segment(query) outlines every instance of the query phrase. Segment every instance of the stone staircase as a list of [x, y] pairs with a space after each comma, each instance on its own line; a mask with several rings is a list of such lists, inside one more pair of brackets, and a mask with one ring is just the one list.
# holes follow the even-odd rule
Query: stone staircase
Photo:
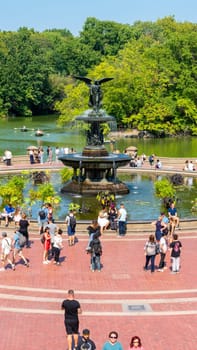
[[[143, 235], [147, 233], [147, 234], [154, 233], [155, 231], [155, 225], [150, 221], [145, 221], [141, 222], [135, 221], [129, 221], [127, 224], [127, 235], [138, 235], [142, 234]], [[184, 231], [191, 232], [191, 231], [197, 234], [197, 219], [184, 219], [180, 220], [180, 231], [176, 231], [179, 232]], [[92, 220], [85, 220], [81, 221], [77, 221], [77, 225], [76, 234], [87, 236], [87, 228], [90, 224]], [[38, 233], [38, 226], [37, 221], [33, 220], [31, 222], [30, 229], [31, 235], [37, 235]], [[12, 232], [14, 232], [15, 228], [15, 226], [13, 222], [9, 223], [9, 227], [4, 228], [4, 222], [2, 222], [0, 227], [1, 231]], [[56, 221], [57, 226], [61, 227], [64, 231], [65, 233], [66, 229], [66, 224], [62, 221]], [[105, 236], [110, 236], [110, 235], [115, 233], [116, 232], [109, 229], [105, 231]]]

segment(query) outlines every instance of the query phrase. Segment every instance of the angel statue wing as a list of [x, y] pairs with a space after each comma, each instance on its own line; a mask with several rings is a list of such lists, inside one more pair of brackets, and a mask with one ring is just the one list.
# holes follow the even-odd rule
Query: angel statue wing
[[89, 105], [91, 108], [92, 106], [94, 110], [98, 112], [98, 111], [101, 107], [101, 101], [103, 96], [101, 88], [101, 84], [111, 80], [114, 78], [102, 78], [98, 80], [93, 80], [86, 77], [78, 76], [74, 76], [74, 78], [82, 81], [86, 83], [86, 84], [89, 88]]
[[80, 80], [84, 82], [89, 86], [91, 85], [92, 80], [86, 77], [78, 76], [73, 76], [74, 78]]
[[102, 83], [115, 79], [113, 78], [101, 78], [103, 79], [95, 80], [95, 84], [96, 83], [99, 85], [103, 84]]

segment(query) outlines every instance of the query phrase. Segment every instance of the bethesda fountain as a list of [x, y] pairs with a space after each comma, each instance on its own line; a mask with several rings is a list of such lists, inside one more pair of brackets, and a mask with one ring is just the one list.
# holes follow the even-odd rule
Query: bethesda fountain
[[115, 118], [106, 114], [106, 113], [102, 108], [102, 100], [103, 94], [101, 88], [101, 84], [113, 79], [114, 78], [103, 78], [92, 82], [92, 80], [86, 77], [75, 76], [75, 78], [81, 80], [87, 84], [89, 88], [89, 107], [92, 108], [87, 110], [81, 115], [75, 118], [77, 119], [75, 120], [84, 122], [88, 124], [87, 138], [86, 145], [81, 153], [71, 153], [60, 155], [59, 158], [65, 166], [73, 167], [73, 176], [71, 180], [66, 183], [62, 189], [62, 192], [66, 192], [84, 194], [96, 194], [101, 191], [109, 191], [118, 194], [125, 194], [129, 192], [129, 190], [127, 186], [117, 178], [117, 168], [127, 165], [131, 159], [128, 155], [124, 154], [108, 153], [108, 152], [104, 145], [103, 128], [104, 123], [114, 122]]

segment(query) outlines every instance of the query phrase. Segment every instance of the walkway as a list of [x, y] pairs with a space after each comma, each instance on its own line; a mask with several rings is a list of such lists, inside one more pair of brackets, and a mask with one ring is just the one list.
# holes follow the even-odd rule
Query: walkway
[[[67, 289], [73, 288], [84, 312], [80, 317], [80, 331], [84, 328], [90, 328], [98, 349], [100, 349], [110, 330], [118, 330], [123, 347], [127, 349], [131, 336], [137, 334], [141, 337], [145, 348], [153, 350], [195, 349], [197, 341], [196, 329], [197, 325], [197, 282], [196, 273], [193, 267], [197, 265], [197, 256], [194, 248], [197, 244], [197, 235], [195, 230], [188, 232], [184, 230], [178, 231], [183, 245], [182, 260], [182, 266], [180, 274], [172, 275], [170, 271], [170, 258], [168, 252], [167, 263], [168, 269], [161, 273], [156, 272], [153, 274], [143, 271], [144, 257], [143, 251], [144, 243], [147, 237], [146, 233], [127, 234], [124, 238], [117, 237], [115, 233], [110, 231], [102, 237], [103, 253], [102, 259], [103, 267], [101, 273], [89, 271], [89, 256], [84, 252], [87, 245], [87, 234], [81, 233], [78, 226], [77, 235], [78, 241], [74, 247], [68, 247], [66, 238], [64, 234], [64, 248], [61, 254], [62, 266], [42, 265], [42, 245], [39, 237], [35, 230], [30, 229], [32, 244], [31, 249], [23, 249], [30, 262], [30, 266], [28, 269], [21, 264], [17, 264], [16, 271], [9, 270], [0, 273], [0, 300], [1, 322], [3, 319], [3, 330], [1, 334], [1, 347], [5, 350], [18, 350], [25, 349], [32, 350], [43, 349], [52, 350], [56, 347], [60, 350], [66, 349], [66, 342], [63, 321], [63, 314], [60, 309], [61, 301], [65, 298]], [[11, 227], [7, 230], [11, 233], [13, 228]], [[61, 227], [65, 230], [65, 225], [61, 224]]]
[[[87, 232], [78, 224], [77, 233], [78, 241], [74, 247], [68, 247], [66, 236], [64, 234], [64, 248], [61, 253], [62, 261], [62, 266], [42, 265], [42, 248], [35, 224], [30, 227], [31, 249], [23, 249], [30, 262], [30, 267], [26, 268], [19, 261], [15, 271], [9, 270], [0, 273], [1, 346], [2, 350], [36, 350], [40, 349], [45, 350], [63, 350], [67, 349], [63, 320], [63, 314], [60, 308], [61, 302], [65, 297], [68, 289], [73, 288], [84, 312], [80, 317], [80, 331], [84, 328], [89, 328], [99, 350], [106, 339], [110, 330], [118, 330], [119, 338], [126, 350], [130, 341], [131, 336], [137, 335], [141, 337], [145, 350], [192, 350], [196, 349], [197, 339], [197, 281], [195, 268], [197, 264], [197, 257], [195, 248], [197, 244], [197, 236], [195, 227], [188, 228], [184, 227], [178, 232], [183, 245], [181, 268], [180, 274], [172, 275], [170, 271], [170, 259], [168, 251], [167, 262], [168, 269], [161, 273], [156, 272], [152, 274], [143, 270], [144, 260], [143, 247], [149, 232], [130, 230], [124, 238], [118, 238], [114, 232], [110, 231], [102, 236], [103, 253], [102, 260], [103, 268], [101, 273], [89, 271], [89, 256], [84, 252], [87, 245]], [[11, 236], [14, 228], [12, 223], [7, 230]], [[60, 223], [61, 227], [65, 230], [65, 225]], [[1, 232], [6, 229], [2, 225]], [[156, 262], [158, 266], [158, 256]]]
[[[138, 168], [133, 168], [129, 166], [130, 165], [117, 169], [118, 172], [131, 172], [129, 173], [144, 172], [158, 174], [170, 174], [179, 173], [185, 176], [192, 176], [197, 177], [197, 170], [192, 172], [190, 171], [183, 171], [184, 166], [185, 162], [188, 158], [178, 158], [160, 157], [158, 156], [162, 163], [162, 169], [157, 169], [156, 170], [154, 166], [150, 167], [148, 160], [146, 160], [142, 167]], [[49, 169], [52, 171], [56, 171], [59, 169], [64, 167], [63, 163], [59, 161], [60, 162], [53, 161], [52, 164], [46, 162], [42, 164], [37, 163], [35, 164], [30, 164], [28, 155], [22, 155], [18, 156], [14, 156], [12, 161], [12, 165], [10, 166], [5, 165], [2, 161], [0, 164], [0, 174], [9, 173], [17, 173], [25, 169], [31, 170], [44, 170]], [[197, 167], [197, 158], [191, 158], [188, 160], [192, 160], [194, 165]]]

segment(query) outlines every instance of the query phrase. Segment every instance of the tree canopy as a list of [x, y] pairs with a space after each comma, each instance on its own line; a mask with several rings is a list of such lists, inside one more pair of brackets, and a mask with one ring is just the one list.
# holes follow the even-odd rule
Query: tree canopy
[[88, 89], [86, 85], [72, 78], [75, 75], [87, 76], [93, 79], [99, 79], [105, 77], [113, 77], [114, 79], [103, 86], [104, 95], [103, 104], [107, 112], [115, 117], [118, 125], [141, 130], [146, 130], [156, 135], [172, 135], [182, 133], [197, 135], [197, 25], [187, 22], [178, 24], [173, 17], [167, 17], [154, 22], [135, 22], [132, 26], [109, 21], [101, 21], [92, 17], [88, 17], [78, 37], [74, 37], [67, 29], [51, 29], [41, 33], [25, 28], [21, 28], [16, 32], [0, 32], [0, 116], [18, 115], [25, 116], [59, 112], [59, 123], [63, 124], [73, 121], [75, 117], [87, 108], [88, 98]]

